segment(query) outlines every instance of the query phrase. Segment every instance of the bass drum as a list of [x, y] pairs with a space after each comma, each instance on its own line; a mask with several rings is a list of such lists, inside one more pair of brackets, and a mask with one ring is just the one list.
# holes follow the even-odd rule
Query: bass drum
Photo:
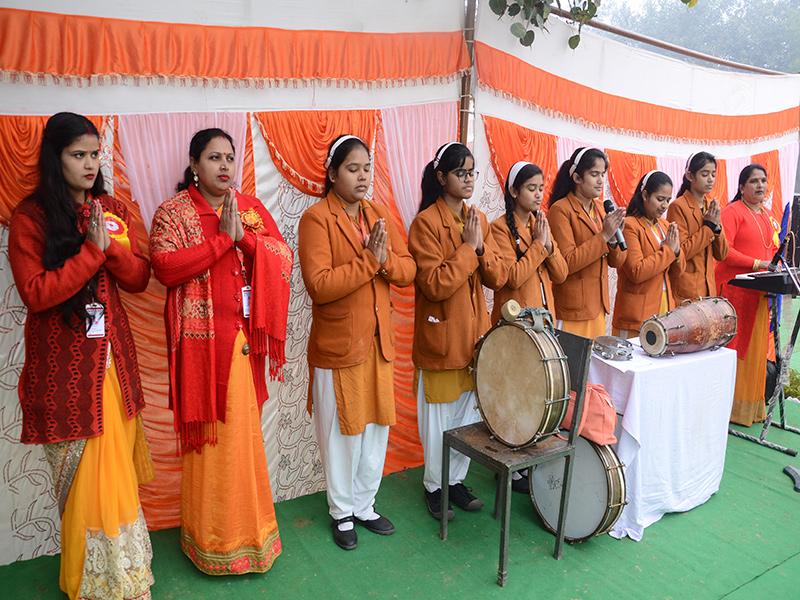
[[512, 447], [525, 446], [557, 431], [565, 413], [569, 397], [569, 376], [567, 360], [554, 334], [546, 328], [537, 331], [531, 322], [525, 319], [518, 319], [509, 323], [502, 322], [495, 326], [482, 338], [476, 350], [475, 373], [478, 406], [484, 421], [491, 432], [500, 442]]
[[[617, 521], [625, 505], [626, 489], [623, 466], [611, 446], [602, 446], [577, 436], [564, 538], [570, 542], [580, 542], [609, 531]], [[547, 529], [555, 534], [557, 530], [565, 458], [534, 466], [530, 478], [530, 493], [534, 508]]]

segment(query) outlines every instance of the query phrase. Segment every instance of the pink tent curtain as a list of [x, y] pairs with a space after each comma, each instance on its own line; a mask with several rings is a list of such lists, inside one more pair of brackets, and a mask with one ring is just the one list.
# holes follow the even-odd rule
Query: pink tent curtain
[[387, 157], [396, 205], [407, 229], [416, 215], [421, 197], [420, 184], [424, 166], [433, 159], [436, 149], [445, 143], [455, 140], [457, 136], [458, 118], [458, 104], [451, 102], [444, 102], [382, 109], [382, 121], [385, 137]]
[[247, 113], [174, 113], [168, 114], [119, 115], [119, 133], [122, 152], [127, 162], [132, 198], [139, 205], [143, 221], [148, 230], [154, 213], [159, 204], [174, 194], [176, 184], [182, 179], [184, 170], [189, 165], [189, 144], [193, 135], [201, 129], [215, 127], [223, 129], [233, 137], [236, 152], [235, 185], [241, 185], [245, 149]]

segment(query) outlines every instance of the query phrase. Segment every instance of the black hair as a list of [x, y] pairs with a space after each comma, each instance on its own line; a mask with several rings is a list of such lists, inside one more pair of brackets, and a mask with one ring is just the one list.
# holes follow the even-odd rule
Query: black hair
[[662, 186], [667, 185], [674, 186], [671, 178], [665, 173], [661, 171], [655, 171], [648, 177], [646, 185], [643, 186], [645, 175], [639, 181], [633, 195], [628, 204], [626, 214], [628, 216], [645, 216], [643, 191], [647, 191], [648, 194], [652, 194]]
[[740, 173], [738, 181], [737, 191], [731, 202], [739, 201], [742, 197], [741, 186], [745, 185], [748, 180], [754, 171], [759, 170], [763, 171], [766, 177], [768, 174], [766, 168], [760, 164], [754, 163], [745, 167]]
[[[330, 158], [330, 162], [326, 169], [324, 189], [324, 194], [327, 195], [332, 188], [333, 184], [328, 173], [332, 170], [335, 172], [344, 162], [352, 150], [358, 146], [362, 146], [370, 157], [370, 150], [364, 141], [357, 137], [353, 137], [346, 140], [340, 144]], [[340, 135], [332, 141], [328, 148], [328, 152], [326, 158], [330, 155], [330, 150], [336, 142], [345, 135]]]
[[[443, 152], [437, 165], [434, 167], [434, 161], [429, 162], [424, 169], [421, 184], [422, 197], [418, 212], [422, 211], [434, 204], [439, 197], [443, 195], [443, 187], [439, 182], [436, 176], [436, 172], [440, 172], [445, 175], [452, 171], [462, 167], [467, 158], [474, 158], [468, 147], [460, 143], [453, 143]], [[446, 144], [441, 146], [437, 149], [436, 156], [438, 156]]]
[[581, 178], [584, 173], [593, 167], [597, 159], [603, 160], [606, 169], [608, 169], [608, 159], [604, 152], [596, 148], [590, 148], [585, 151], [572, 174], [570, 171], [578, 154], [585, 148], [578, 148], [573, 153], [569, 159], [563, 162], [558, 171], [552, 189], [548, 205], [551, 206], [557, 201], [565, 197], [570, 193], [575, 191], [576, 185], [572, 177], [573, 173], [577, 173]]
[[515, 249], [518, 261], [524, 254], [520, 249], [518, 241], [519, 237], [514, 216], [514, 212], [516, 204], [516, 200], [511, 194], [510, 190], [512, 187], [518, 191], [525, 182], [537, 175], [543, 175], [541, 168], [534, 164], [529, 163], [521, 168], [512, 183], [507, 176], [504, 188], [505, 210], [506, 221], [512, 236], [515, 241]]
[[[195, 162], [199, 161], [202, 153], [210, 142], [214, 139], [219, 138], [224, 138], [230, 143], [235, 154], [235, 147], [232, 137], [225, 131], [219, 128], [209, 128], [198, 131], [194, 134], [190, 142], [189, 151], [189, 155]], [[187, 166], [184, 172], [183, 179], [176, 185], [176, 192], [188, 189], [193, 183], [193, 174], [191, 166]]]
[[[69, 112], [60, 112], [50, 117], [45, 125], [38, 162], [38, 184], [28, 199], [39, 205], [43, 211], [45, 222], [45, 244], [42, 262], [46, 270], [60, 269], [68, 259], [79, 252], [86, 237], [78, 230], [78, 214], [75, 201], [64, 178], [61, 155], [64, 149], [83, 135], [93, 135], [99, 139], [99, 132], [93, 123], [84, 116]], [[86, 316], [85, 305], [93, 299], [97, 284], [97, 274], [79, 292], [59, 305], [63, 318], [69, 324], [73, 316], [80, 317], [81, 323]], [[95, 198], [106, 194], [102, 172], [98, 171], [90, 192]]]
[[[712, 154], [702, 151], [693, 155], [687, 165], [686, 170], [694, 175], [702, 169], [709, 163], [713, 163], [716, 167], [717, 163], [716, 159]], [[685, 174], [683, 176], [682, 183], [675, 197], [678, 198], [682, 196], [685, 192], [691, 189], [691, 182]]]

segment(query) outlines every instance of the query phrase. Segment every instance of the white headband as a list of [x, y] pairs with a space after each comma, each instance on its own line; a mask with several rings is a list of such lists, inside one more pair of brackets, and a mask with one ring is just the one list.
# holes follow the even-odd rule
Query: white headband
[[641, 187], [641, 191], [643, 191], [651, 175], [659, 171], [655, 170], [650, 170], [644, 177], [642, 181]]
[[458, 142], [450, 142], [445, 144], [441, 149], [436, 155], [434, 159], [433, 164], [434, 168], [438, 167], [438, 165], [443, 155], [447, 149], [451, 146], [460, 143]]
[[509, 189], [513, 186], [517, 176], [522, 169], [526, 166], [532, 164], [526, 161], [518, 161], [510, 169], [507, 181], [507, 185]]
[[326, 157], [325, 166], [327, 168], [330, 166], [333, 156], [338, 147], [343, 143], [349, 139], [356, 139], [363, 142], [358, 136], [352, 135], [345, 135], [341, 137], [332, 145], [327, 158]]
[[576, 156], [569, 170], [569, 174], [570, 176], [574, 174], [580, 161], [585, 153], [591, 148], [585, 147], [579, 151]]

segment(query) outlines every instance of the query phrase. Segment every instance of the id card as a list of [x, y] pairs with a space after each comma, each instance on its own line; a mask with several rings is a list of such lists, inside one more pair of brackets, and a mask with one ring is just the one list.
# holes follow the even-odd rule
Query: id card
[[241, 288], [242, 300], [242, 307], [243, 315], [246, 319], [250, 317], [251, 295], [251, 286], [246, 285]]
[[86, 314], [86, 338], [101, 338], [105, 336], [104, 306], [98, 303], [90, 303], [85, 306]]

